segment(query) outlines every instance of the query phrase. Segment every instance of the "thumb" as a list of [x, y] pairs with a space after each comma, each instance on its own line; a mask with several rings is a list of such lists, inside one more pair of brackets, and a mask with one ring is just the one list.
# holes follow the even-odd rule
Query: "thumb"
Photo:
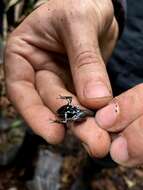
[[112, 92], [109, 80], [104, 61], [101, 54], [98, 42], [98, 33], [96, 29], [97, 28], [93, 23], [84, 21], [79, 23], [78, 21], [71, 23], [71, 28], [70, 26], [64, 29], [64, 36], [66, 49], [67, 49], [73, 78], [74, 84], [79, 101], [85, 106], [91, 108], [98, 108], [104, 106], [112, 97]]
[[141, 116], [120, 133], [119, 137], [118, 137], [115, 139], [113, 141], [111, 145], [110, 152], [112, 159], [116, 162], [124, 166], [131, 167], [135, 166], [139, 166], [143, 164], [143, 126], [143, 116]]

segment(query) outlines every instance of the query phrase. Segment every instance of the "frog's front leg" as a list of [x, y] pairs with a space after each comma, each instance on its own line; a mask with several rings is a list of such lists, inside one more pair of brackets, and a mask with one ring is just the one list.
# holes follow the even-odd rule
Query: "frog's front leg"
[[72, 100], [72, 96], [65, 96], [59, 95], [59, 99], [63, 99], [67, 100], [68, 104], [71, 104]]

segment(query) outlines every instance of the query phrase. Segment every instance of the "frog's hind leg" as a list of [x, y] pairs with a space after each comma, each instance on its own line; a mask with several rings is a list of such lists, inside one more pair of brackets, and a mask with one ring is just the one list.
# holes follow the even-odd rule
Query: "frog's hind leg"
[[68, 104], [71, 104], [72, 100], [72, 96], [65, 96], [59, 95], [59, 99], [63, 99], [67, 100]]
[[50, 119], [50, 123], [55, 123], [64, 124], [68, 123], [64, 120], [54, 120]]

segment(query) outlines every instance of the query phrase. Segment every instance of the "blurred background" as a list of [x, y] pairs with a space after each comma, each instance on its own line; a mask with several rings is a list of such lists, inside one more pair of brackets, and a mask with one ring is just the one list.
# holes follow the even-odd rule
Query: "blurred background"
[[6, 96], [3, 66], [4, 63], [3, 58], [4, 49], [6, 41], [9, 35], [14, 29], [31, 11], [35, 9], [48, 0], [0, 0], [0, 190], [143, 190], [143, 167], [128, 169], [118, 166], [114, 163], [110, 162], [110, 159], [106, 158], [102, 160], [91, 159], [83, 149], [77, 139], [75, 139], [69, 131], [64, 143], [57, 146], [52, 146], [48, 144], [41, 138], [33, 133], [28, 127], [10, 103]]

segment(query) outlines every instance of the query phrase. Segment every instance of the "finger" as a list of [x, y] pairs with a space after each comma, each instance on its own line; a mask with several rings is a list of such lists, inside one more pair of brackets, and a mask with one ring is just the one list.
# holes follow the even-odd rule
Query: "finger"
[[[97, 108], [102, 106], [106, 104], [112, 97], [112, 92], [108, 76], [105, 65], [100, 50], [98, 42], [98, 34], [97, 27], [89, 15], [90, 18], [82, 19], [84, 20], [76, 19], [72, 18], [70, 23], [69, 19], [68, 22], [67, 27], [62, 28], [62, 35], [64, 39], [65, 45], [68, 52], [72, 74], [77, 95], [80, 101], [84, 106], [92, 108]], [[65, 21], [66, 23], [66, 18]]]
[[88, 117], [86, 121], [79, 124], [73, 123], [71, 126], [71, 128], [75, 135], [82, 141], [83, 145], [91, 157], [102, 158], [106, 156], [108, 154], [110, 146], [110, 138], [108, 133], [102, 129], [98, 127], [97, 123], [95, 122], [94, 118], [90, 117], [89, 119]]
[[[82, 107], [77, 99], [75, 95], [68, 91], [66, 89], [63, 82], [61, 80], [55, 73], [48, 71], [39, 71], [36, 76], [36, 80], [37, 88], [42, 98], [44, 103], [55, 113], [62, 106], [68, 103], [67, 102], [67, 101], [62, 99], [58, 99], [59, 95], [66, 96], [72, 96], [73, 98], [72, 103], [73, 105]], [[106, 155], [108, 153], [110, 145], [110, 139], [108, 133], [102, 129], [98, 127], [96, 123], [94, 118], [89, 118], [84, 122], [77, 124], [79, 125], [71, 123], [70, 127], [73, 133], [81, 140], [89, 154], [96, 157], [102, 157]]]
[[122, 132], [118, 138], [117, 138], [112, 142], [110, 152], [113, 160], [118, 163], [122, 165], [130, 167], [134, 166], [138, 166], [142, 164], [143, 164], [143, 125], [143, 116], [142, 116], [136, 120], [132, 123]]
[[141, 102], [143, 95], [143, 85], [141, 84], [133, 88], [120, 95], [113, 100], [110, 104], [98, 111], [95, 118], [100, 127], [101, 127], [108, 130], [113, 132], [115, 131], [119, 131], [123, 129], [136, 119], [143, 114], [143, 109], [141, 103]]
[[5, 61], [6, 79], [8, 95], [15, 106], [19, 111], [28, 124], [35, 132], [41, 136], [48, 142], [54, 144], [58, 143], [62, 141], [64, 137], [65, 131], [62, 125], [58, 124], [51, 124], [50, 119], [55, 120], [55, 115], [45, 106], [44, 105], [34, 86], [35, 77], [34, 72], [32, 67], [27, 61], [25, 58], [15, 53], [13, 51], [8, 49], [5, 56], [6, 60]]

